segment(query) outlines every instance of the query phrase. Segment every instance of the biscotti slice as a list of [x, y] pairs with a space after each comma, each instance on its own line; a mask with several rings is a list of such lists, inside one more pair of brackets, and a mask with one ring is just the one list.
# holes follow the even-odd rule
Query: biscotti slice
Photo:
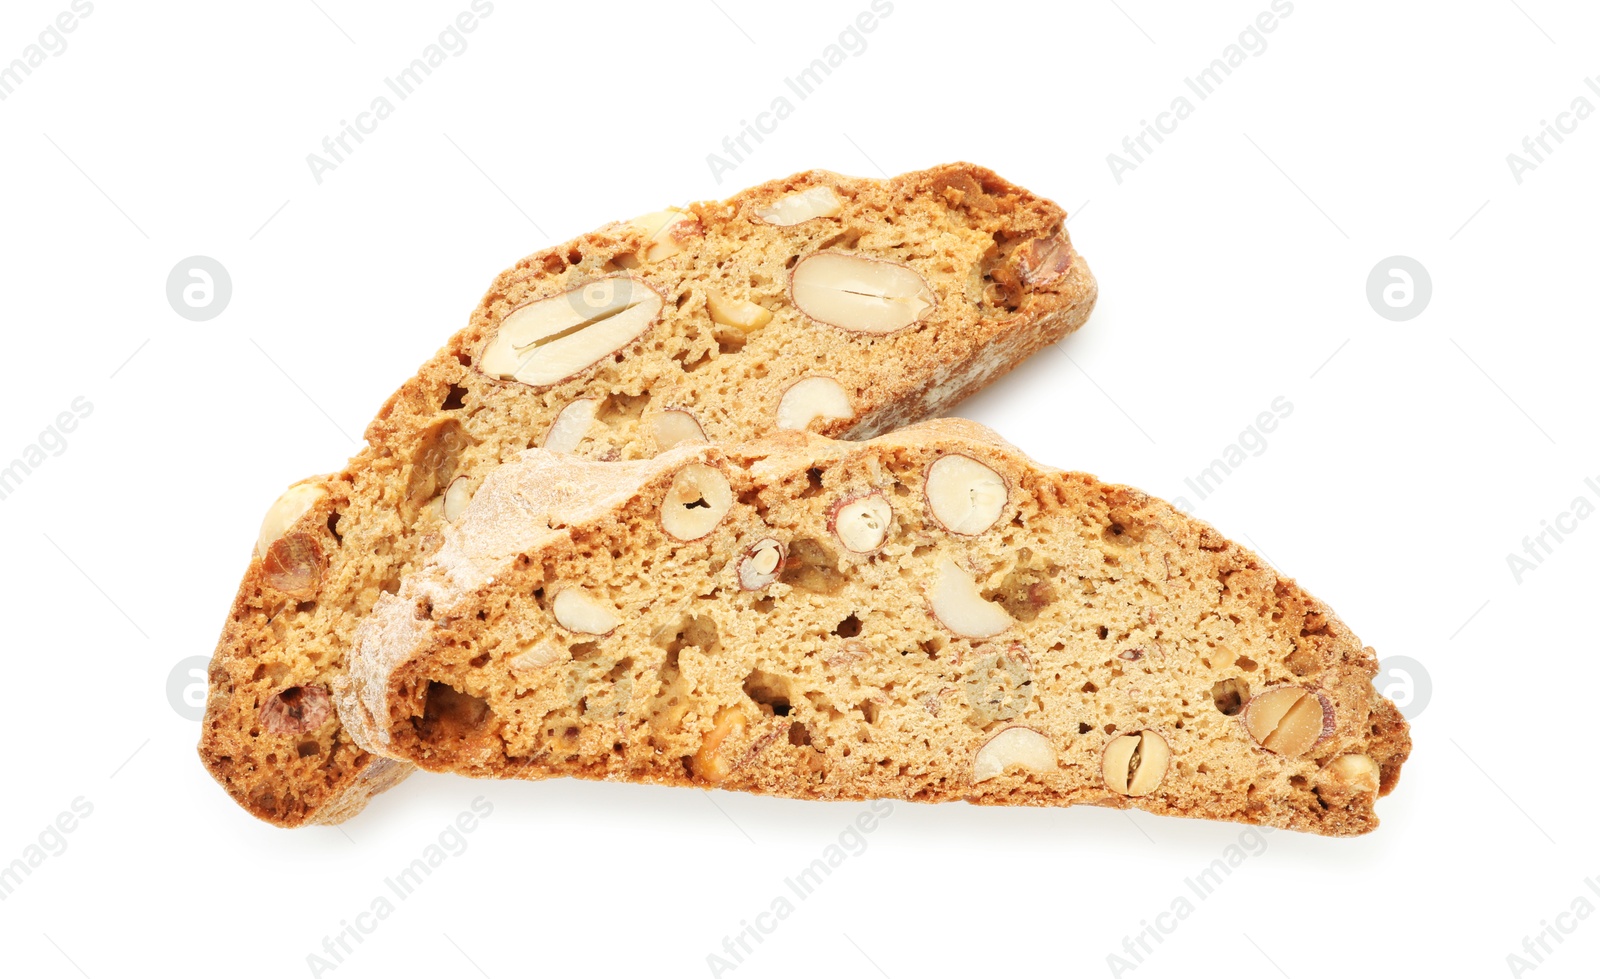
[[1373, 687], [1376, 659], [1322, 603], [1210, 527], [1139, 491], [1040, 466], [974, 423], [945, 418], [858, 444], [790, 432], [740, 447], [681, 447], [650, 461], [606, 466], [534, 450], [491, 474], [427, 565], [379, 603], [361, 628], [337, 705], [356, 741], [430, 769], [493, 777], [576, 777], [729, 788], [791, 797], [1059, 805], [1083, 803], [1259, 824], [1343, 837], [1375, 828], [1374, 799], [1392, 789], [1410, 747], [1406, 721]]
[[260, 817], [285, 826], [345, 819], [409, 769], [364, 752], [341, 730], [328, 696], [356, 625], [377, 599], [428, 557], [485, 474], [532, 445], [608, 461], [646, 458], [679, 442], [742, 441], [775, 429], [807, 429], [843, 438], [863, 438], [944, 410], [1084, 322], [1096, 297], [1095, 281], [1067, 238], [1062, 210], [979, 167], [957, 164], [879, 181], [814, 171], [765, 184], [731, 198], [616, 224], [527, 258], [498, 278], [468, 324], [389, 400], [367, 431], [368, 444], [341, 472], [296, 485], [269, 513], [214, 657], [200, 750], [205, 765], [238, 802]]

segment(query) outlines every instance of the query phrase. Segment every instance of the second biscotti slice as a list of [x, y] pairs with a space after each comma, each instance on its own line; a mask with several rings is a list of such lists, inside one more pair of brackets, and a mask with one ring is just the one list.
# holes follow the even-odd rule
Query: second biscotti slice
[[740, 447], [683, 447], [646, 462], [597, 465], [535, 450], [491, 475], [427, 566], [380, 602], [361, 628], [337, 705], [357, 742], [435, 770], [496, 777], [569, 776], [732, 788], [794, 797], [1127, 807], [1345, 836], [1375, 828], [1374, 800], [1394, 785], [1410, 745], [1404, 719], [1373, 687], [1376, 659], [1322, 603], [1208, 526], [1141, 492], [1037, 465], [978, 425], [948, 418], [855, 444], [792, 432]]
[[742, 441], [775, 429], [807, 429], [845, 438], [863, 438], [944, 410], [1083, 323], [1095, 301], [1095, 282], [1066, 236], [1062, 209], [977, 166], [955, 164], [880, 181], [814, 171], [758, 186], [730, 198], [618, 223], [531, 256], [500, 276], [466, 326], [390, 399], [367, 431], [368, 445], [340, 472], [296, 485], [269, 513], [211, 664], [211, 686], [200, 746], [202, 761], [236, 801], [261, 818], [286, 826], [345, 819], [410, 769], [354, 745], [331, 708], [329, 686], [341, 675], [351, 635], [363, 615], [428, 558], [484, 476], [531, 445], [598, 459], [644, 459], [680, 442]]

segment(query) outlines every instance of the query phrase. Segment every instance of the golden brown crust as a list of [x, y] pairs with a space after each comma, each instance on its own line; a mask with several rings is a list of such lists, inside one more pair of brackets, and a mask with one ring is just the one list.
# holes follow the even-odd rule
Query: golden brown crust
[[[688, 410], [711, 441], [743, 441], [771, 429], [786, 386], [802, 376], [834, 376], [850, 399], [850, 415], [813, 423], [822, 434], [861, 438], [945, 409], [1083, 323], [1095, 302], [1095, 281], [1065, 235], [1063, 211], [977, 166], [954, 164], [878, 182], [814, 170], [747, 190], [725, 202], [697, 204], [658, 234], [647, 224], [620, 222], [530, 256], [497, 277], [467, 325], [388, 399], [365, 433], [368, 443], [343, 471], [317, 480], [327, 494], [282, 531], [294, 542], [279, 549], [268, 568], [258, 555], [247, 569], [212, 661], [210, 694], [199, 749], [204, 764], [237, 801], [259, 817], [286, 826], [346, 819], [375, 791], [405, 776], [405, 767], [384, 764], [351, 742], [334, 718], [313, 730], [281, 732], [260, 725], [262, 706], [290, 688], [331, 685], [341, 675], [351, 634], [363, 616], [439, 546], [445, 525], [444, 496], [455, 483], [463, 499], [496, 464], [545, 439], [560, 411], [580, 400], [593, 401], [594, 419], [578, 431], [577, 456], [610, 460], [647, 459], [659, 450], [651, 427], [664, 409]], [[573, 370], [565, 380], [535, 386], [484, 373], [482, 359], [510, 312], [600, 280], [630, 277], [665, 298], [661, 318], [610, 356]], [[917, 325], [889, 335], [869, 336], [818, 325], [788, 303], [788, 267], [796, 257], [827, 248], [905, 263], [931, 284], [938, 305]], [[840, 213], [789, 226], [772, 226], [756, 213], [795, 193], [831, 187]], [[755, 331], [713, 321], [706, 304], [712, 290], [765, 307], [772, 320]]]
[[[788, 432], [740, 447], [683, 447], [647, 463], [611, 468], [592, 493], [547, 491], [554, 484], [588, 485], [596, 470], [536, 449], [494, 473], [432, 559], [368, 617], [336, 697], [350, 733], [366, 746], [435, 770], [489, 777], [581, 777], [731, 788], [799, 798], [871, 798], [1039, 805], [1091, 804], [1281, 827], [1341, 837], [1375, 828], [1374, 800], [1392, 788], [1410, 748], [1406, 722], [1372, 687], [1377, 660], [1322, 603], [1214, 529], [1137, 490], [1039, 466], [980, 425], [944, 418], [859, 444]], [[954, 454], [976, 461], [1001, 476], [1006, 497], [991, 525], [973, 535], [948, 532], [932, 513], [931, 463]], [[710, 536], [685, 545], [659, 533], [657, 518], [674, 475], [695, 462], [721, 468], [737, 500]], [[1125, 795], [1101, 771], [1111, 742], [1151, 731], [1172, 753], [1153, 792]], [[1278, 689], [1304, 690], [1313, 721], [1304, 748], [1292, 750], [1251, 728], [1251, 696]], [[878, 493], [892, 504], [892, 523], [881, 547], [855, 554], [831, 537], [839, 503]], [[576, 585], [616, 612], [617, 628], [601, 636], [573, 633], [553, 617], [553, 597]], [[737, 586], [737, 563], [751, 542], [770, 537], [788, 544], [788, 563], [775, 583], [752, 592]], [[947, 566], [969, 575], [980, 612], [1005, 611], [1001, 629], [979, 628], [940, 588]], [[1017, 728], [1018, 753], [986, 766], [985, 747]]]

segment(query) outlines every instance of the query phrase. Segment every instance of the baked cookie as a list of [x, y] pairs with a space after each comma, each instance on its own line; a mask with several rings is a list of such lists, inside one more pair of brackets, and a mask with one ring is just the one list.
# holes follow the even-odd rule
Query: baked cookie
[[1212, 528], [1139, 491], [1040, 466], [977, 424], [944, 418], [858, 444], [787, 432], [739, 447], [681, 446], [648, 461], [604, 465], [534, 449], [490, 474], [426, 565], [380, 601], [361, 628], [336, 700], [348, 732], [369, 749], [435, 770], [491, 777], [575, 777], [728, 788], [799, 798], [1110, 806], [1348, 836], [1375, 828], [1374, 800], [1394, 787], [1411, 742], [1404, 718], [1373, 689], [1376, 659], [1325, 606]]
[[776, 429], [806, 429], [842, 438], [866, 438], [944, 410], [1084, 323], [1096, 298], [1094, 279], [1067, 239], [1062, 209], [974, 165], [954, 164], [882, 181], [814, 171], [763, 184], [723, 202], [697, 204], [619, 223], [531, 256], [499, 276], [467, 325], [390, 398], [366, 432], [367, 444], [343, 471], [299, 483], [271, 508], [212, 661], [209, 697], [199, 750], [206, 767], [243, 807], [283, 826], [344, 820], [409, 768], [371, 755], [343, 733], [329, 699], [354, 629], [369, 609], [439, 548], [444, 529], [488, 472], [533, 445], [604, 461], [642, 459], [682, 442], [743, 441]]

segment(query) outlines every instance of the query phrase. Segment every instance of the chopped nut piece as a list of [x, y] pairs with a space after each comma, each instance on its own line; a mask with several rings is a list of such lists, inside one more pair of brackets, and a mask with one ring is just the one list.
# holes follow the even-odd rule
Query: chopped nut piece
[[[698, 216], [674, 207], [637, 217], [627, 223], [640, 230], [647, 242], [643, 257], [644, 262], [654, 263], [682, 252], [681, 241], [701, 232]], [[637, 255], [630, 254], [617, 257], [616, 264], [625, 268], [638, 268], [641, 264]]]
[[443, 517], [448, 522], [453, 523], [458, 520], [475, 494], [479, 481], [466, 476], [458, 476], [448, 485], [443, 500]]
[[958, 635], [974, 638], [988, 638], [1004, 631], [1013, 625], [1014, 621], [1004, 608], [983, 598], [972, 576], [947, 555], [940, 557], [936, 567], [934, 584], [929, 591], [930, 606], [935, 617], [950, 630]]
[[1011, 727], [999, 732], [979, 749], [974, 759], [972, 778], [973, 783], [979, 783], [998, 776], [1013, 767], [1037, 774], [1048, 774], [1057, 768], [1056, 751], [1048, 739], [1037, 731], [1024, 727]]
[[663, 451], [682, 443], [703, 443], [708, 441], [700, 424], [693, 414], [688, 411], [680, 409], [669, 409], [655, 415], [651, 423], [651, 427], [658, 451]]
[[839, 382], [830, 377], [814, 376], [796, 382], [788, 388], [780, 401], [775, 426], [781, 430], [804, 430], [817, 420], [850, 419], [854, 414], [848, 394]]
[[833, 189], [826, 186], [816, 186], [778, 199], [754, 212], [762, 221], [779, 226], [790, 226], [821, 217], [832, 217], [841, 213], [842, 205]]
[[550, 451], [570, 454], [576, 450], [586, 436], [598, 411], [598, 401], [591, 399], [579, 399], [566, 406], [552, 423], [542, 446]]
[[721, 709], [716, 716], [712, 731], [708, 733], [699, 750], [691, 759], [691, 769], [696, 776], [713, 783], [721, 782], [732, 773], [733, 765], [722, 753], [722, 745], [731, 738], [736, 738], [745, 732], [748, 722], [743, 712], [736, 706]]
[[272, 543], [280, 538], [303, 516], [328, 496], [328, 492], [318, 483], [302, 483], [290, 488], [274, 502], [265, 515], [258, 534], [257, 555], [264, 561]]
[[1380, 768], [1370, 756], [1363, 754], [1346, 754], [1336, 758], [1323, 769], [1323, 785], [1319, 787], [1319, 792], [1328, 789], [1350, 793], [1377, 793], [1380, 787]]
[[768, 324], [773, 318], [772, 312], [752, 301], [730, 297], [718, 290], [707, 287], [706, 292], [708, 313], [713, 321], [718, 324], [736, 327], [747, 333], [755, 332]]
[[614, 608], [598, 599], [584, 589], [576, 586], [568, 586], [561, 589], [555, 596], [552, 603], [552, 612], [558, 624], [571, 632], [594, 635], [608, 635], [621, 623]]

